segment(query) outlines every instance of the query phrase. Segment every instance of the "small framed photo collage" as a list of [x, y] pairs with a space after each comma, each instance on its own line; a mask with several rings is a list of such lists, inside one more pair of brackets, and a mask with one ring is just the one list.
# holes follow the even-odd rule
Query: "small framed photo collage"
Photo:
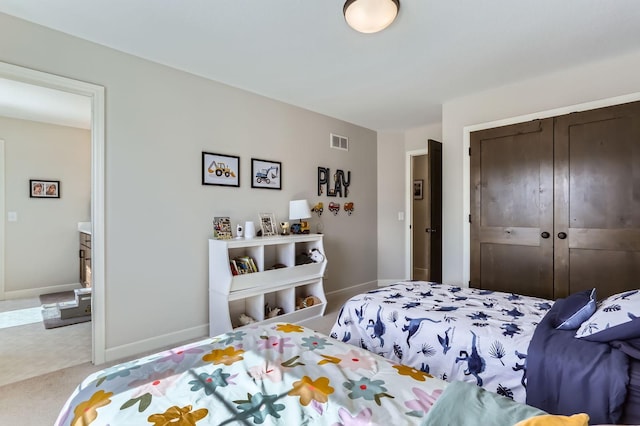
[[29, 183], [30, 183], [30, 198], [60, 198], [60, 181], [56, 180], [41, 180], [31, 179]]

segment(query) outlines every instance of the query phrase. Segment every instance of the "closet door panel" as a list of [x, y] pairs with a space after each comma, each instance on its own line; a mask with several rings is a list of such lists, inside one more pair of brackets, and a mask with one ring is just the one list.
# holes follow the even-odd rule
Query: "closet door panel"
[[599, 298], [622, 291], [638, 287], [637, 272], [640, 266], [640, 102], [567, 115], [556, 118], [554, 134], [555, 146], [555, 267], [555, 297], [563, 297], [580, 290], [596, 287]]
[[471, 285], [484, 289], [513, 292], [528, 295], [551, 298], [553, 293], [553, 181], [552, 119], [546, 119], [471, 133]]
[[638, 288], [638, 277], [640, 273], [640, 252], [593, 250], [570, 250], [570, 262], [572, 270], [570, 274], [570, 292], [576, 292], [596, 288], [598, 299], [603, 299], [611, 295]]
[[[507, 244], [495, 244], [486, 242], [481, 245], [481, 288], [510, 293], [524, 294], [536, 297], [549, 298], [548, 269], [540, 266], [548, 264], [548, 260], [538, 246], [531, 246]], [[522, 285], [526, 283], [526, 289]]]

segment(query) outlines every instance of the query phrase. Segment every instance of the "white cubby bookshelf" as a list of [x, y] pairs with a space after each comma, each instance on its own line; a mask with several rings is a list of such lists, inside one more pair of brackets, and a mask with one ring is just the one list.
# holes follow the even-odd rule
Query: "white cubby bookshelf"
[[[327, 263], [322, 234], [297, 235], [244, 238], [225, 240], [209, 239], [209, 297], [210, 337], [243, 327], [238, 320], [241, 314], [249, 315], [259, 323], [276, 322], [300, 322], [323, 315], [326, 307], [326, 298], [323, 287], [323, 278]], [[231, 260], [242, 256], [250, 256], [255, 262], [258, 272], [233, 276], [230, 265]], [[306, 253], [315, 248], [323, 255], [321, 261], [296, 266], [296, 258], [302, 253]], [[320, 302], [313, 305], [297, 309], [298, 301], [312, 295]], [[266, 318], [265, 308], [267, 304], [272, 308], [279, 307], [285, 312], [272, 318]], [[270, 269], [276, 264], [281, 264], [279, 269]]]

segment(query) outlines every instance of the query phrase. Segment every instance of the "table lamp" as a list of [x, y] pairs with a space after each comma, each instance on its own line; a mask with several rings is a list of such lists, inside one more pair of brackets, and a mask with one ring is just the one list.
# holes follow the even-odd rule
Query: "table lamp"
[[308, 221], [302, 219], [307, 219], [311, 217], [311, 212], [307, 200], [291, 200], [289, 208], [289, 220], [299, 220], [299, 224], [291, 224], [291, 233], [296, 234], [307, 234], [311, 231], [308, 229], [310, 229]]

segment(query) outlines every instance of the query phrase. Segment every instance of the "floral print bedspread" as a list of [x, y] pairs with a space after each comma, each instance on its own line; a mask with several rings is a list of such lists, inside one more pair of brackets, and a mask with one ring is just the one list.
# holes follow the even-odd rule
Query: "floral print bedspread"
[[384, 357], [429, 373], [444, 380], [459, 380], [474, 383], [488, 390], [524, 403], [526, 399], [526, 360], [529, 343], [537, 325], [554, 303], [549, 300], [513, 294], [418, 281], [405, 281], [353, 297], [344, 304], [331, 332], [332, 337], [369, 350]]
[[352, 346], [298, 325], [281, 323], [257, 326], [236, 331], [115, 366], [92, 374], [79, 385], [60, 413], [55, 425], [199, 425], [292, 425], [316, 424], [339, 426], [370, 424], [375, 425], [417, 425], [448, 384], [420, 370], [398, 364], [360, 348]]

